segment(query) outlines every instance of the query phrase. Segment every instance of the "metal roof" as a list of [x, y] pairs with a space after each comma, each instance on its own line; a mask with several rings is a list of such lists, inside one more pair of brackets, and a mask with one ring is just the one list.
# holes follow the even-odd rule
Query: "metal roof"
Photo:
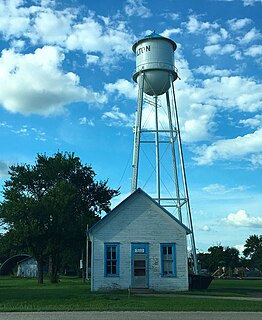
[[143, 38], [139, 40], [132, 46], [132, 49], [135, 53], [136, 49], [137, 45], [138, 45], [142, 42], [148, 39], [157, 39], [155, 40], [160, 39], [165, 40], [171, 43], [173, 47], [174, 52], [175, 51], [177, 47], [176, 43], [172, 40], [168, 38], [162, 36], [158, 34], [157, 34], [154, 30], [151, 34], [147, 35]]

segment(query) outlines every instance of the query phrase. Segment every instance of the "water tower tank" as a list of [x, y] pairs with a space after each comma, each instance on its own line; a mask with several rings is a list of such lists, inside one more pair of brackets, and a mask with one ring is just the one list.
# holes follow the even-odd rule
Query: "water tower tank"
[[144, 90], [145, 93], [152, 96], [164, 94], [170, 87], [170, 74], [172, 75], [173, 81], [177, 79], [176, 69], [174, 65], [174, 52], [177, 46], [175, 42], [171, 40], [153, 32], [153, 33], [138, 41], [133, 45], [132, 49], [136, 55], [136, 69], [133, 75], [133, 81], [138, 82], [142, 72], [145, 74]]

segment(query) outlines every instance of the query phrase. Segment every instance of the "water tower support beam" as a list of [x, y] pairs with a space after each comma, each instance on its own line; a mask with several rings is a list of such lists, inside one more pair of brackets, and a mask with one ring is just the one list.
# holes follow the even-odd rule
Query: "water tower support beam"
[[139, 161], [140, 143], [141, 130], [142, 114], [143, 97], [144, 85], [144, 72], [142, 72], [140, 76], [138, 78], [138, 104], [136, 116], [136, 121], [134, 129], [134, 150], [133, 154], [132, 173], [132, 192], [133, 192], [137, 189], [138, 177], [138, 165]]
[[[181, 205], [180, 196], [179, 185], [176, 160], [175, 148], [174, 143], [175, 143], [174, 130], [172, 122], [171, 106], [170, 103], [169, 93], [167, 90], [166, 95], [167, 108], [169, 127], [170, 135], [170, 139], [172, 158], [172, 162], [174, 174], [175, 186], [176, 191], [177, 205], [179, 221], [182, 222]], [[170, 81], [172, 81], [172, 79], [170, 76]]]
[[185, 170], [182, 146], [180, 134], [180, 130], [178, 118], [178, 114], [176, 102], [174, 86], [173, 82], [172, 81], [171, 85], [174, 104], [174, 113], [177, 132], [177, 138], [180, 161], [182, 173], [182, 177], [185, 195], [186, 200], [187, 198], [186, 204], [189, 227], [190, 231], [191, 229], [190, 239], [191, 237], [192, 252], [194, 264], [193, 269], [194, 267], [194, 273], [198, 275], [198, 264], [197, 259], [195, 242], [194, 235], [191, 211], [189, 200], [189, 195], [187, 185], [186, 175]]
[[158, 122], [158, 109], [157, 100], [157, 96], [154, 96], [155, 114], [155, 139], [156, 157], [156, 175], [157, 199], [156, 201], [160, 204], [160, 193], [161, 195], [160, 188], [160, 169], [159, 150], [159, 141]]

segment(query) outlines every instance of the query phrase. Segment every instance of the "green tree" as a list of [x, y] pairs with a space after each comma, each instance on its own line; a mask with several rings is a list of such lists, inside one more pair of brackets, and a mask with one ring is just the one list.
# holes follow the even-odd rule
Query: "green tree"
[[239, 255], [239, 251], [233, 247], [224, 247], [220, 245], [216, 245], [218, 246], [213, 246], [208, 248], [208, 253], [199, 253], [198, 258], [203, 269], [207, 269], [212, 273], [216, 271], [218, 267], [218, 266], [225, 267], [229, 268], [231, 270], [236, 267], [239, 266], [240, 260]]
[[3, 199], [0, 216], [3, 222], [7, 224], [20, 242], [25, 244], [32, 255], [36, 258], [38, 266], [38, 282], [43, 284], [43, 265], [49, 259], [51, 282], [56, 282], [57, 274], [64, 249], [81, 250], [85, 237], [85, 229], [87, 224], [92, 225], [100, 219], [102, 211], [108, 212], [110, 208], [110, 202], [113, 197], [119, 194], [119, 190], [110, 189], [107, 185], [107, 181], [95, 182], [95, 174], [91, 166], [83, 165], [78, 157], [71, 153], [64, 153], [58, 152], [52, 157], [38, 154], [34, 165], [25, 164], [10, 166], [10, 179], [4, 182]]
[[244, 245], [245, 248], [243, 252], [244, 256], [247, 257], [251, 258], [250, 264], [254, 267], [260, 269], [258, 270], [262, 270], [262, 235], [259, 236], [254, 234], [249, 237]]

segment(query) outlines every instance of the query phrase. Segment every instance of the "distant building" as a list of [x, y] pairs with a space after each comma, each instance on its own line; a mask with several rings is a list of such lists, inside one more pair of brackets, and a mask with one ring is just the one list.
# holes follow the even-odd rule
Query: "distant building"
[[36, 260], [33, 257], [29, 257], [25, 259], [19, 262], [18, 261], [17, 276], [20, 277], [37, 277], [37, 264]]
[[190, 233], [190, 230], [155, 201], [141, 189], [137, 189], [114, 209], [87, 232], [92, 244], [91, 273], [91, 291], [136, 288], [159, 290], [168, 290], [177, 291], [188, 290], [188, 268], [186, 235]]

